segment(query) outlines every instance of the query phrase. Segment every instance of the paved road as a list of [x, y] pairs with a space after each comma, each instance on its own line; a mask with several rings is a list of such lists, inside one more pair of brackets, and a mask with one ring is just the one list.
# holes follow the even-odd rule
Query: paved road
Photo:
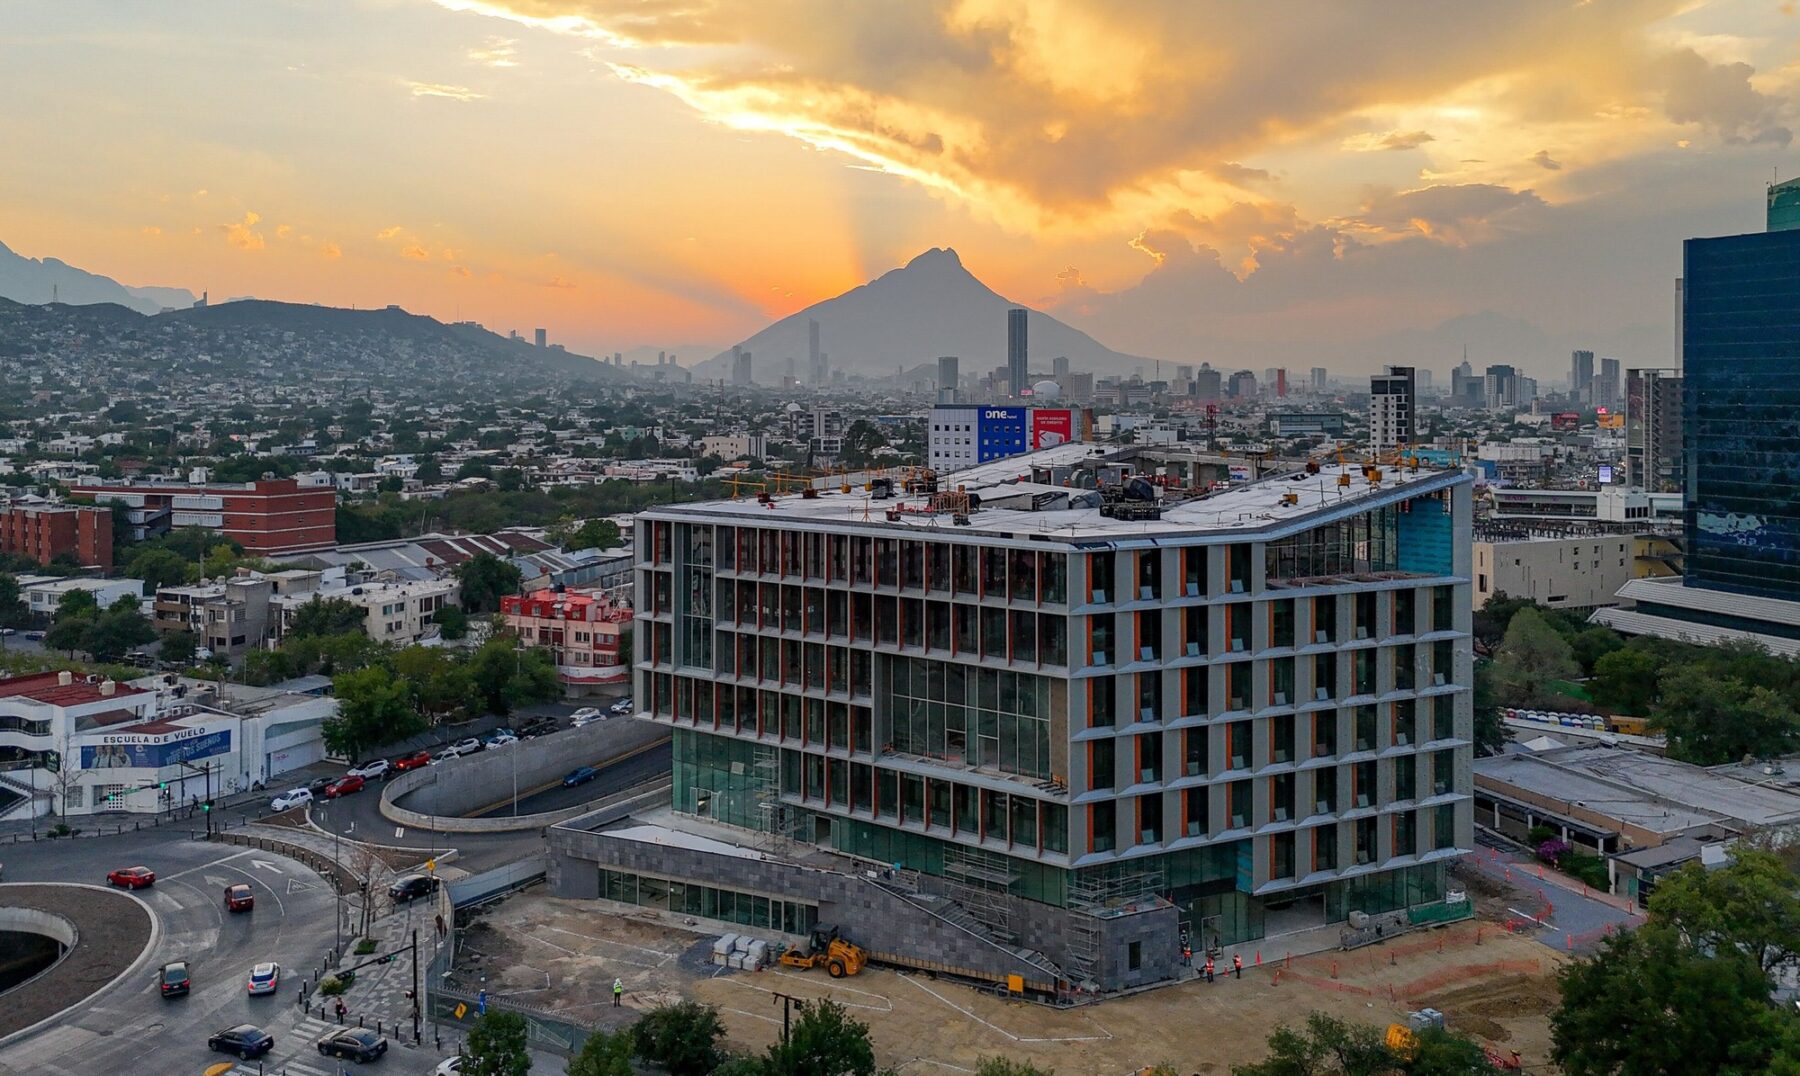
[[1563, 951], [1584, 952], [1594, 949], [1609, 931], [1626, 930], [1641, 924], [1645, 918], [1578, 889], [1561, 885], [1550, 871], [1540, 878], [1534, 858], [1480, 834], [1476, 852], [1467, 862], [1484, 874], [1510, 887], [1516, 898], [1511, 907], [1520, 917], [1543, 921], [1531, 934], [1544, 945]]
[[[310, 975], [334, 940], [335, 895], [319, 877], [285, 857], [226, 845], [189, 841], [185, 833], [159, 832], [41, 843], [9, 849], [5, 867], [9, 881], [101, 880], [111, 867], [143, 863], [158, 871], [157, 885], [139, 892], [158, 919], [163, 933], [141, 981], [124, 981], [54, 1027], [0, 1050], [0, 1072], [79, 1076], [105, 1072], [199, 1073], [226, 1059], [205, 1049], [207, 1035], [242, 1022], [258, 1023], [277, 1038], [277, 1047], [263, 1063], [268, 1073], [290, 1072], [295, 1076], [336, 1076], [312, 1049], [320, 1029], [307, 1022], [295, 1003], [301, 975]], [[164, 1001], [157, 992], [153, 973], [164, 961], [189, 960], [195, 989], [188, 997]], [[280, 996], [250, 998], [243, 984], [252, 965], [268, 959], [281, 963], [285, 981]], [[384, 1067], [395, 1073], [429, 1073], [439, 1058], [396, 1046]], [[249, 882], [258, 896], [255, 911], [231, 915], [222, 907], [225, 884]]]
[[477, 812], [473, 817], [496, 817], [511, 814], [528, 814], [558, 810], [601, 798], [670, 773], [673, 747], [665, 740], [650, 745], [634, 754], [600, 768], [600, 776], [590, 782], [570, 788], [563, 787], [559, 780], [535, 789], [521, 789], [516, 812], [509, 794], [486, 810]]

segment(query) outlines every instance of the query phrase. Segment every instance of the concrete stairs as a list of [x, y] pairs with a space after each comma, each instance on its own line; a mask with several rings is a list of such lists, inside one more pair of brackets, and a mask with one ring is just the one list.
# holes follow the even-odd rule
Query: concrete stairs
[[1047, 981], [1067, 980], [1067, 974], [1043, 952], [1017, 944], [1017, 938], [994, 930], [982, 922], [962, 904], [951, 898], [892, 885], [882, 886], [914, 906], [952, 926], [978, 938], [1013, 958], [1036, 968]]

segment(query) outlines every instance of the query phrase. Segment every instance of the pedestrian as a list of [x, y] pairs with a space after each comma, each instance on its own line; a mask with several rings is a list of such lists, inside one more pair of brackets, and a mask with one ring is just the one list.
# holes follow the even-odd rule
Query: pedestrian
[[1204, 974], [1206, 982], [1210, 984], [1215, 981], [1215, 965], [1214, 960], [1209, 953], [1205, 961], [1204, 968]]
[[1234, 954], [1233, 959], [1233, 972], [1235, 978], [1241, 979], [1243, 964], [1241, 954]]
[[340, 1025], [344, 1023], [347, 1011], [347, 1007], [340, 997], [335, 1004], [335, 1013], [337, 1020]]
[[613, 1007], [620, 1007], [622, 1003], [622, 996], [624, 989], [621, 979], [616, 977], [612, 986], [613, 1002]]

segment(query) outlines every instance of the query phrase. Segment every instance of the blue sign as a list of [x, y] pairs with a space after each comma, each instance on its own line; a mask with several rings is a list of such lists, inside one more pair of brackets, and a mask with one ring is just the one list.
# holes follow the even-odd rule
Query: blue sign
[[487, 1003], [487, 993], [484, 987], [478, 992], [477, 1005], [477, 1015], [485, 1015]]
[[81, 747], [81, 765], [83, 769], [137, 768], [159, 769], [184, 761], [194, 761], [227, 753], [231, 750], [231, 730], [222, 731], [183, 740], [147, 743], [115, 743]]
[[977, 461], [984, 462], [1020, 454], [1028, 451], [1026, 409], [1021, 407], [983, 407], [978, 409], [977, 422]]

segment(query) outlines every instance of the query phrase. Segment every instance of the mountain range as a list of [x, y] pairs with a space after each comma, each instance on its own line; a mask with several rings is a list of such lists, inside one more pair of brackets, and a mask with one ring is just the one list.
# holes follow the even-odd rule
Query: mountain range
[[108, 277], [88, 272], [52, 257], [37, 259], [21, 256], [0, 242], [0, 297], [28, 304], [43, 304], [55, 301], [72, 305], [114, 303], [145, 314], [155, 314], [167, 309], [184, 309], [193, 305], [197, 297], [186, 289], [167, 287], [133, 287], [124, 285]]
[[[870, 282], [786, 316], [737, 345], [752, 353], [752, 380], [763, 385], [779, 384], [792, 357], [795, 374], [803, 384], [810, 381], [808, 321], [820, 322], [821, 344], [832, 370], [885, 378], [932, 363], [940, 356], [958, 356], [963, 374], [984, 373], [1007, 363], [1007, 311], [1021, 305], [998, 294], [969, 272], [953, 248], [932, 248]], [[1109, 373], [1129, 372], [1146, 359], [1112, 350], [1085, 333], [1033, 309], [1026, 320], [1031, 372], [1049, 375], [1054, 357], [1067, 357], [1073, 369]], [[730, 379], [732, 358], [729, 348], [693, 368], [696, 378]]]

